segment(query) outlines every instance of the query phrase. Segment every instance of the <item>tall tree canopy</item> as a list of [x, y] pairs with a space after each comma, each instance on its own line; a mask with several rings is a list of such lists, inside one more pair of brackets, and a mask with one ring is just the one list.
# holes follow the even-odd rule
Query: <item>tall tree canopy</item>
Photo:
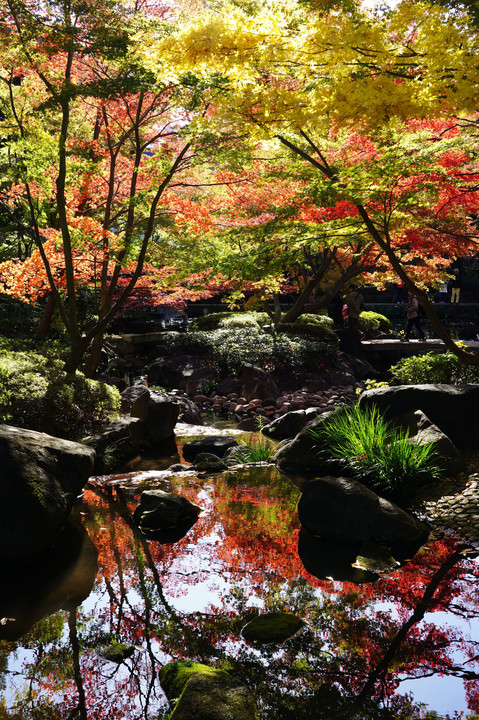
[[[87, 2], [7, 2], [3, 5], [0, 27], [2, 40], [1, 71], [2, 132], [6, 139], [2, 149], [3, 206], [22, 233], [31, 236], [36, 245], [33, 269], [41, 262], [44, 271], [29, 286], [38, 286], [45, 274], [70, 338], [71, 352], [65, 368], [75, 370], [93, 340], [88, 371], [94, 372], [105, 327], [127, 300], [143, 272], [149, 242], [162, 240], [160, 228], [174, 217], [194, 227], [202, 222], [197, 208], [181, 190], [194, 175], [197, 158], [190, 138], [184, 136], [192, 113], [204, 114], [200, 87], [156, 78], [138, 62], [133, 62], [128, 51], [130, 39], [142, 24], [161, 28], [167, 8], [102, 0], [94, 5]], [[96, 321], [87, 328], [80, 327], [76, 295], [79, 285], [88, 283], [95, 288], [98, 301]], [[153, 286], [172, 273], [161, 273], [151, 276]], [[15, 271], [11, 265], [2, 269], [11, 278]], [[17, 278], [25, 277], [25, 268], [19, 269]]]
[[[174, 32], [137, 49], [151, 71], [178, 78], [186, 71], [205, 78], [221, 73], [226, 80], [223, 102], [216, 102], [215, 121], [243, 135], [249, 144], [266, 141], [278, 145], [306, 163], [316, 176], [316, 184], [328, 189], [327, 207], [346, 202], [348, 222], [355, 217], [357, 231], [366, 235], [389, 266], [389, 274], [398, 276], [417, 292], [435, 329], [450, 347], [468, 361], [473, 359], [460, 351], [442, 329], [424, 291], [425, 283], [436, 280], [452, 258], [470, 253], [478, 240], [468, 219], [477, 204], [477, 167], [474, 148], [475, 110], [478, 81], [477, 32], [466, 11], [452, 14], [445, 8], [424, 3], [403, 3], [380, 16], [356, 7], [349, 12], [289, 2], [242, 7], [233, 4], [183, 20]], [[325, 207], [324, 197], [317, 202], [317, 220]], [[470, 113], [461, 120], [457, 113]]]

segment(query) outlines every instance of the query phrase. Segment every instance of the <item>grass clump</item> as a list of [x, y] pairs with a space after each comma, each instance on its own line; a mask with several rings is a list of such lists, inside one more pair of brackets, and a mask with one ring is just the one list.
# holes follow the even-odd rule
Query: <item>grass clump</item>
[[421, 485], [440, 476], [440, 470], [434, 461], [434, 446], [415, 443], [409, 436], [407, 431], [392, 427], [381, 417], [376, 407], [360, 409], [357, 404], [352, 407], [344, 407], [331, 417], [319, 428], [311, 428], [310, 433], [322, 446], [327, 445], [330, 456], [337, 461], [342, 469], [381, 495], [398, 499], [406, 498], [413, 491]]
[[247, 444], [241, 445], [239, 450], [235, 453], [235, 459], [243, 463], [266, 462], [270, 462], [275, 451], [276, 447], [260, 436], [258, 440], [253, 440]]

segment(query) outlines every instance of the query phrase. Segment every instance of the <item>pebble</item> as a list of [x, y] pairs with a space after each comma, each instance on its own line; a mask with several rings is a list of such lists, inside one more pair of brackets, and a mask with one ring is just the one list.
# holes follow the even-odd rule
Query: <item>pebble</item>
[[323, 411], [342, 404], [356, 396], [356, 389], [363, 386], [358, 382], [354, 386], [350, 385], [342, 387], [332, 387], [315, 393], [305, 387], [290, 393], [284, 392], [276, 399], [270, 397], [263, 399], [255, 398], [249, 401], [235, 393], [231, 393], [225, 396], [221, 396], [214, 392], [209, 397], [199, 394], [194, 396], [193, 400], [198, 404], [201, 410], [225, 414], [239, 421], [245, 418], [258, 415], [267, 416], [272, 419], [278, 417], [292, 410], [306, 409], [310, 407], [318, 407]]
[[479, 551], [479, 471], [479, 453], [475, 452], [468, 459], [468, 469], [464, 472], [428, 488], [421, 502], [421, 509], [433, 530], [438, 530], [458, 537], [470, 543]]

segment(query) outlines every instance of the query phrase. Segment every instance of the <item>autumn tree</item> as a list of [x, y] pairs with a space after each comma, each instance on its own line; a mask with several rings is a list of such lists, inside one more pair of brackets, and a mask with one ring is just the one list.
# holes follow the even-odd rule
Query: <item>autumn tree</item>
[[[127, 54], [131, 36], [144, 25], [160, 27], [167, 9], [146, 4], [131, 6], [110, 0], [92, 5], [87, 2], [6, 2], [2, 13], [2, 106], [4, 110], [3, 132], [10, 139], [3, 149], [3, 202], [17, 222], [18, 229], [34, 239], [36, 250], [32, 257], [37, 269], [32, 284], [46, 280], [69, 336], [71, 351], [64, 367], [71, 372], [78, 367], [90, 346], [86, 372], [93, 374], [98, 361], [104, 329], [127, 301], [144, 272], [149, 242], [161, 240], [161, 227], [175, 217], [194, 226], [196, 208], [181, 191], [187, 172], [191, 173], [197, 160], [187, 131], [190, 115], [205, 113], [200, 84], [158, 79]], [[97, 301], [97, 319], [85, 329], [80, 326], [77, 293], [82, 282], [93, 290]], [[25, 284], [29, 275], [10, 265], [2, 268], [13, 291], [12, 276]], [[161, 282], [161, 272], [154, 279], [150, 270], [152, 284]]]
[[[168, 73], [167, 51], [171, 50], [176, 75], [182, 69], [204, 76], [221, 71], [230, 83], [225, 102], [217, 109], [217, 122], [242, 129], [250, 141], [274, 141], [315, 171], [318, 183], [325, 184], [338, 200], [347, 201], [362, 230], [396, 275], [417, 293], [435, 330], [449, 348], [469, 362], [474, 358], [457, 348], [442, 328], [424, 291], [424, 277], [417, 273], [425, 229], [429, 224], [430, 267], [441, 258], [445, 237], [452, 250], [449, 258], [468, 253], [473, 239], [466, 213], [476, 201], [477, 178], [474, 155], [463, 146], [461, 161], [447, 190], [448, 161], [440, 158], [450, 152], [444, 145], [446, 130], [416, 126], [414, 141], [402, 140], [411, 132], [415, 118], [434, 117], [447, 121], [449, 129], [457, 126], [454, 111], [475, 113], [476, 61], [477, 34], [466, 12], [453, 17], [448, 11], [434, 5], [401, 3], [395, 9], [378, 16], [356, 7], [348, 12], [290, 2], [270, 6], [258, 5], [245, 11], [229, 5], [186, 21], [169, 38], [157, 38], [149, 47], [137, 50], [151, 69]], [[447, 234], [443, 233], [446, 215], [449, 223]], [[350, 158], [337, 144], [341, 139]], [[431, 241], [437, 237], [435, 250]]]

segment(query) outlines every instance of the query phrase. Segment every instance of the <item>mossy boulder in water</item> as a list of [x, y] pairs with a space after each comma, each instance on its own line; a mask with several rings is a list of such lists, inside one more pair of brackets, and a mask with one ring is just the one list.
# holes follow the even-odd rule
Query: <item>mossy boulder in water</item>
[[131, 645], [123, 643], [114, 643], [110, 645], [102, 648], [98, 652], [99, 655], [105, 659], [118, 664], [122, 663], [125, 660], [133, 655], [135, 651], [135, 647]]
[[195, 662], [189, 661], [176, 661], [162, 668], [159, 674], [160, 683], [171, 704], [176, 704], [169, 720], [259, 720], [255, 701], [248, 688], [226, 671]]
[[258, 616], [246, 624], [242, 630], [242, 634], [245, 639], [251, 642], [256, 642], [265, 644], [272, 643], [282, 643], [296, 634], [305, 624], [303, 620], [290, 613], [278, 612], [273, 612], [264, 614]]

